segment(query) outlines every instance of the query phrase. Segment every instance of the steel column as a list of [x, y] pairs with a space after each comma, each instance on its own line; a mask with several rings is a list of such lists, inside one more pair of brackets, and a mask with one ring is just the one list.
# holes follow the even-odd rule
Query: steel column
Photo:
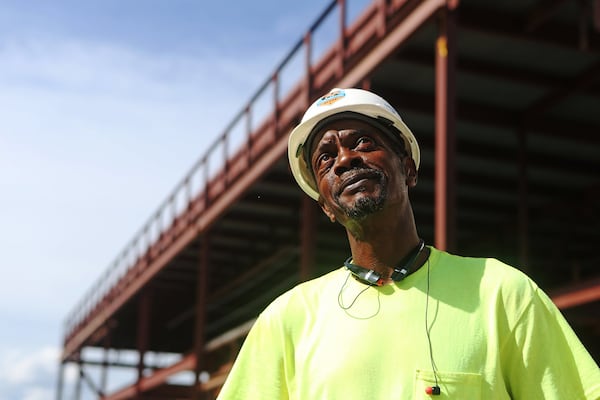
[[104, 339], [104, 350], [102, 366], [101, 374], [100, 389], [102, 393], [106, 393], [107, 383], [107, 379], [108, 359], [110, 347], [110, 335], [111, 333], [109, 329]]
[[75, 400], [79, 400], [81, 399], [82, 379], [83, 374], [82, 367], [81, 353], [79, 353], [78, 368], [78, 375], [75, 388], [74, 398]]
[[454, 11], [447, 6], [440, 11], [441, 17], [435, 51], [435, 68], [436, 72], [435, 93], [435, 232], [434, 242], [438, 249], [453, 251], [456, 246], [456, 175], [455, 170], [456, 138], [455, 127], [456, 123], [455, 96], [456, 62], [456, 25]]
[[143, 377], [143, 372], [145, 365], [145, 354], [148, 348], [149, 339], [150, 323], [151, 293], [147, 288], [142, 293], [138, 303], [137, 339], [137, 345], [139, 354], [138, 369], [138, 377], [136, 385], [136, 393], [139, 398], [142, 392], [141, 384]]
[[62, 361], [59, 362], [59, 367], [57, 375], [58, 381], [57, 383], [56, 400], [62, 400], [63, 387], [64, 369], [65, 363]]
[[300, 280], [305, 281], [311, 278], [313, 275], [315, 259], [316, 235], [316, 219], [318, 208], [317, 203], [312, 199], [307, 196], [303, 196], [301, 208], [300, 221], [301, 230], [300, 234], [301, 238], [300, 271]]
[[208, 280], [208, 273], [210, 265], [209, 256], [210, 242], [208, 232], [202, 234], [199, 260], [196, 293], [195, 326], [194, 343], [195, 367], [194, 371], [195, 375], [194, 384], [192, 388], [192, 400], [202, 400], [205, 396], [201, 389], [199, 382], [199, 377], [204, 365], [205, 333], [206, 307], [208, 295], [207, 296]]

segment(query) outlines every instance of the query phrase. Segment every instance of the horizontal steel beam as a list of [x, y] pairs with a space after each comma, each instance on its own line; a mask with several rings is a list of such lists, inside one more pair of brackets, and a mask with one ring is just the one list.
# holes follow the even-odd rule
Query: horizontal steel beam
[[600, 301], [600, 280], [595, 281], [586, 283], [586, 284], [558, 291], [550, 297], [559, 309], [567, 309], [594, 302]]

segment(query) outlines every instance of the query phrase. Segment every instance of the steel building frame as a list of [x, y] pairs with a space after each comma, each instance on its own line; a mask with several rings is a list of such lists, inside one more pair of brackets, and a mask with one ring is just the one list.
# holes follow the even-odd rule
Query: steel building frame
[[[423, 26], [436, 26], [429, 56], [407, 48], [405, 56], [417, 63], [434, 63], [433, 105], [420, 93], [410, 92], [411, 108], [418, 114], [432, 107], [435, 122], [433, 138], [422, 140], [432, 151], [433, 212], [432, 241], [438, 249], [459, 250], [460, 208], [457, 123], [467, 112], [474, 123], [484, 120], [517, 127], [517, 193], [517, 254], [525, 271], [531, 258], [532, 192], [529, 179], [528, 132], [554, 129], [538, 119], [570, 95], [590, 89], [595, 102], [600, 71], [600, 52], [595, 34], [580, 40], [593, 59], [590, 66], [574, 78], [533, 102], [522, 114], [522, 121], [514, 121], [513, 115], [459, 100], [457, 94], [457, 74], [463, 67], [498, 76], [505, 73], [500, 66], [467, 59], [459, 65], [458, 26], [479, 30], [476, 20], [491, 17], [484, 8], [456, 0], [374, 0], [352, 24], [347, 24], [347, 1], [339, 0], [332, 2], [202, 158], [194, 166], [96, 284], [87, 293], [67, 320], [57, 385], [57, 400], [65, 398], [64, 368], [68, 364], [76, 364], [80, 374], [72, 393], [79, 400], [84, 385], [102, 399], [213, 399], [226, 376], [240, 344], [252, 325], [258, 305], [236, 306], [235, 292], [246, 282], [264, 279], [265, 270], [273, 275], [270, 286], [290, 274], [289, 285], [319, 275], [321, 262], [329, 257], [318, 233], [323, 229], [315, 202], [296, 192], [285, 166], [287, 136], [309, 104], [330, 87], [364, 87], [386, 92], [386, 86], [378, 76], [382, 63], [393, 63], [399, 51]], [[579, 310], [572, 317], [599, 330], [600, 272], [584, 270], [586, 280], [557, 286], [552, 297], [561, 310]], [[251, 242], [259, 249], [248, 261], [240, 255], [227, 255], [250, 267], [231, 273], [214, 267], [222, 248], [237, 240]], [[316, 31], [333, 15], [337, 17], [338, 38], [318, 60], [313, 60], [313, 39]], [[552, 5], [535, 7], [524, 24], [533, 36], [567, 3], [555, 0]], [[136, 370], [137, 378], [129, 386], [110, 392], [107, 388], [107, 370], [118, 367]], [[303, 57], [304, 71], [300, 80], [282, 95], [281, 72], [298, 56]], [[167, 367], [152, 366], [145, 356], [150, 352], [171, 350], [181, 356]], [[255, 235], [233, 237], [223, 234], [234, 223], [237, 230], [247, 229], [279, 242], [272, 247], [256, 240]], [[265, 207], [258, 199], [261, 193], [292, 197], [300, 215], [290, 214], [290, 206], [280, 199]], [[139, 355], [137, 362], [122, 362], [109, 359], [110, 349], [134, 349]], [[265, 120], [255, 126], [253, 120], [258, 101], [271, 96], [271, 108]], [[296, 236], [262, 218], [276, 214], [295, 222]], [[579, 124], [579, 134], [599, 149], [599, 140], [591, 132], [598, 132], [599, 126]], [[168, 383], [169, 379], [183, 371], [192, 371], [195, 383], [189, 386]], [[257, 289], [256, 293], [238, 294], [243, 302], [268, 301], [276, 292], [265, 294]], [[172, 343], [163, 334], [157, 340], [157, 326], [169, 326], [183, 338]], [[105, 349], [103, 360], [85, 359], [85, 348]], [[590, 198], [600, 193], [600, 181], [592, 179], [585, 189]], [[240, 212], [245, 206], [260, 213], [261, 224]], [[241, 145], [235, 148], [234, 130], [243, 126]], [[101, 376], [98, 384], [86, 368], [100, 367]], [[599, 0], [592, 1], [594, 21], [600, 21]], [[389, 90], [393, 104], [407, 104], [397, 93]], [[161, 295], [181, 291], [181, 298], [167, 299]], [[530, 82], [545, 78], [522, 74], [521, 78]], [[593, 157], [585, 165], [598, 166], [599, 160]], [[489, 29], [507, 29], [501, 23]], [[289, 265], [298, 266], [291, 277]], [[164, 309], [156, 304], [170, 302]]]

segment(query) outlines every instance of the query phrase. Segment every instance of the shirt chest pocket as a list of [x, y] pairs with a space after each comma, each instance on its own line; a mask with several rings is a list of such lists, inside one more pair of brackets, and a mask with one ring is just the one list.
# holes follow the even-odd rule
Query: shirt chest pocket
[[413, 397], [416, 400], [444, 400], [448, 399], [459, 400], [478, 400], [482, 399], [482, 378], [480, 374], [472, 373], [437, 372], [437, 384], [441, 390], [440, 395], [432, 395], [427, 393], [427, 388], [435, 386], [436, 380], [433, 371], [423, 370], [417, 370], [415, 377], [415, 391]]

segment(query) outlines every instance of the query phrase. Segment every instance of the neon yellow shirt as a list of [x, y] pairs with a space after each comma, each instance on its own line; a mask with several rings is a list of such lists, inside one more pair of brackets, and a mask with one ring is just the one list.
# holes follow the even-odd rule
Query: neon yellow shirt
[[[519, 271], [493, 259], [459, 257], [431, 248], [430, 261], [403, 281], [381, 287], [369, 287], [351, 277], [344, 267], [314, 280], [301, 284], [279, 297], [263, 311], [250, 332], [218, 398], [222, 400], [258, 399], [262, 400], [285, 399], [301, 400], [434, 399], [486, 400], [497, 399], [600, 399], [600, 370], [549, 298], [528, 278]], [[434, 365], [442, 395], [432, 396], [425, 393], [426, 388], [435, 384]], [[426, 314], [431, 340], [431, 358], [426, 331]], [[429, 300], [426, 294], [429, 279]]]

